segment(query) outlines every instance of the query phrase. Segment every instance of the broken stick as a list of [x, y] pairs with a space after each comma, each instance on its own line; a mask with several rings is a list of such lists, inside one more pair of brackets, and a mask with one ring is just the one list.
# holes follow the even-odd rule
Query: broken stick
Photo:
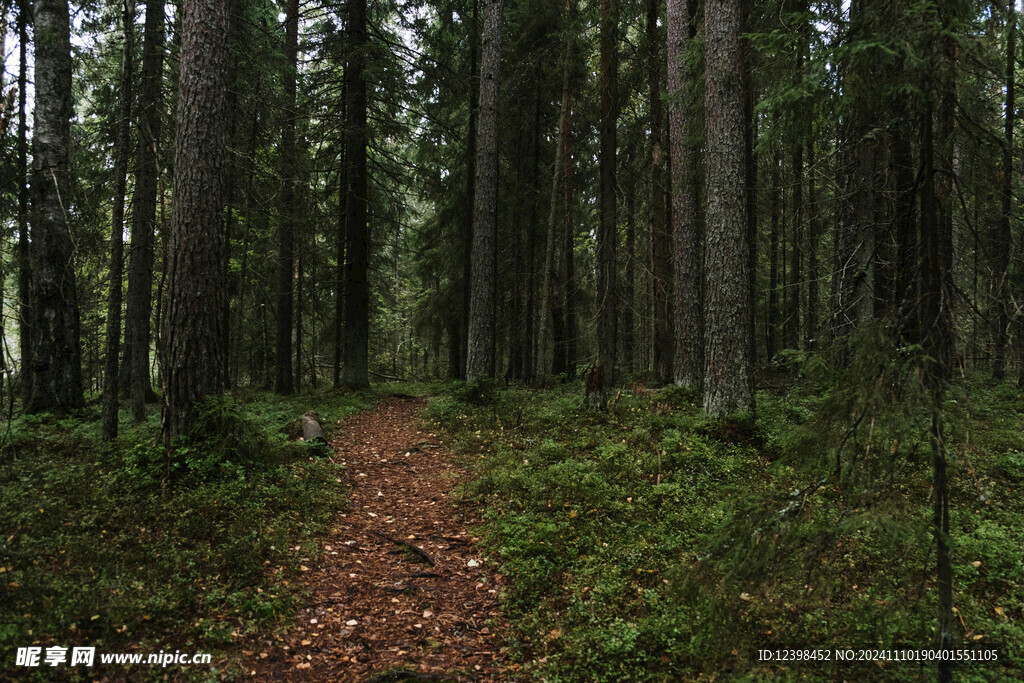
[[423, 550], [412, 544], [402, 540], [396, 539], [386, 534], [369, 529], [370, 533], [387, 540], [397, 545], [407, 548], [421, 558], [431, 566], [436, 566], [434, 560], [425, 552]]

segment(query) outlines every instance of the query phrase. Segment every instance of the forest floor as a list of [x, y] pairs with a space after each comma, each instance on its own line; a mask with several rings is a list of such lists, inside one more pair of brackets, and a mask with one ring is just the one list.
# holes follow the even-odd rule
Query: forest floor
[[454, 465], [446, 445], [434, 434], [417, 428], [416, 415], [426, 400], [389, 397], [375, 408], [349, 419], [331, 442], [336, 464], [344, 466], [350, 504], [321, 543], [319, 559], [302, 566], [301, 580], [310, 595], [293, 628], [279, 635], [264, 636], [249, 643], [240, 666], [244, 672], [261, 680], [491, 680], [505, 661], [497, 599], [503, 579], [482, 556], [471, 530], [481, 522], [472, 506], [454, 504], [449, 495], [464, 472]]

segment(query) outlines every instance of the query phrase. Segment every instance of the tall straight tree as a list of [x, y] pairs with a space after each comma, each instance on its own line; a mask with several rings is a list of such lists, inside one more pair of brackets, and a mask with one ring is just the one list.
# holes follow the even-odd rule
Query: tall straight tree
[[21, 363], [21, 394], [23, 405], [28, 405], [31, 388], [30, 369], [32, 365], [32, 347], [30, 331], [30, 310], [29, 306], [31, 262], [30, 256], [28, 210], [29, 196], [27, 150], [27, 53], [28, 37], [27, 28], [31, 9], [29, 0], [20, 0], [18, 16], [19, 54], [18, 87], [18, 140], [17, 144], [18, 194], [18, 248], [19, 344]]
[[494, 376], [495, 276], [496, 213], [497, 205], [497, 112], [499, 88], [502, 29], [503, 0], [483, 0], [483, 29], [481, 35], [480, 90], [476, 148], [474, 205], [472, 236], [472, 258], [466, 380], [471, 382]]
[[1001, 379], [1005, 376], [1005, 360], [1008, 338], [1009, 316], [1010, 307], [1008, 274], [1012, 240], [1011, 218], [1013, 210], [1013, 140], [1015, 113], [1016, 23], [1015, 0], [1008, 0], [1006, 10], [1005, 109], [1005, 118], [1002, 169], [1002, 203], [1000, 217], [996, 224], [993, 246], [994, 261], [993, 266], [993, 289], [995, 299], [993, 373], [996, 378]]
[[673, 373], [675, 385], [695, 389], [701, 387], [703, 376], [703, 317], [702, 282], [700, 269], [703, 246], [697, 199], [696, 149], [691, 139], [693, 111], [690, 92], [697, 80], [687, 56], [692, 33], [693, 14], [690, 0], [668, 0], [667, 9], [667, 61], [668, 89], [670, 94], [669, 121], [673, 256], [675, 357]]
[[32, 364], [28, 372], [31, 388], [25, 409], [27, 413], [78, 408], [83, 402], [78, 307], [73, 253], [74, 249], [68, 219], [70, 192], [69, 171], [72, 70], [70, 48], [70, 26], [67, 0], [38, 0], [34, 5], [35, 55], [35, 92], [33, 148], [31, 268], [32, 272], [31, 325]]
[[[952, 545], [950, 538], [950, 511], [943, 414], [946, 390], [954, 353], [953, 281], [952, 276], [954, 181], [954, 135], [956, 100], [956, 71], [958, 47], [953, 28], [959, 18], [960, 0], [932, 0], [927, 8], [933, 23], [925, 53], [930, 63], [924, 86], [926, 100], [921, 116], [923, 171], [921, 198], [920, 261], [921, 283], [921, 319], [924, 381], [931, 394], [931, 428], [930, 437], [933, 460], [932, 502], [933, 506], [933, 533], [936, 541], [938, 606], [937, 639], [942, 650], [950, 650], [953, 645]], [[952, 681], [952, 661], [943, 656], [939, 664], [939, 681]]]
[[280, 164], [282, 181], [280, 210], [277, 234], [278, 242], [277, 322], [276, 349], [276, 372], [275, 391], [280, 394], [291, 394], [294, 389], [291, 355], [293, 326], [294, 225], [296, 218], [296, 152], [295, 137], [296, 115], [296, 86], [298, 47], [298, 0], [288, 0], [286, 7], [283, 82], [284, 106], [282, 127]]
[[710, 415], [721, 416], [752, 411], [754, 407], [751, 348], [749, 337], [749, 322], [752, 303], [749, 285], [749, 252], [747, 220], [743, 70], [741, 39], [742, 15], [741, 0], [706, 0], [705, 9], [706, 110], [707, 160], [704, 305], [706, 314], [704, 374], [704, 411]]
[[[552, 355], [549, 351], [548, 334], [554, 315], [552, 311], [552, 295], [553, 283], [556, 276], [555, 256], [557, 241], [556, 221], [559, 196], [559, 175], [563, 175], [563, 182], [567, 181], [566, 175], [568, 168], [563, 161], [563, 155], [567, 152], [571, 110], [571, 93], [570, 89], [571, 67], [571, 48], [573, 43], [567, 27], [563, 36], [565, 43], [564, 52], [562, 93], [555, 158], [552, 168], [552, 182], [542, 280], [542, 287], [540, 304], [536, 364], [534, 376], [540, 383], [544, 382], [548, 374], [552, 369]], [[571, 22], [575, 12], [573, 0], [565, 0], [565, 15], [567, 22]]]
[[127, 164], [130, 140], [130, 124], [133, 95], [133, 79], [135, 0], [124, 0], [122, 21], [123, 41], [120, 90], [119, 94], [117, 131], [115, 143], [115, 190], [111, 226], [110, 286], [108, 303], [101, 429], [101, 436], [105, 440], [116, 438], [118, 431], [118, 367], [120, 348], [123, 268], [123, 241], [125, 198], [127, 186]]
[[666, 218], [665, 162], [663, 144], [663, 116], [661, 92], [661, 50], [662, 42], [658, 24], [659, 0], [647, 0], [646, 13], [647, 63], [648, 71], [648, 101], [650, 116], [651, 140], [651, 182], [650, 191], [651, 213], [650, 223], [651, 235], [651, 260], [654, 312], [653, 356], [655, 378], [660, 385], [673, 380], [673, 341], [670, 296], [672, 281], [670, 238]]
[[163, 435], [168, 446], [172, 438], [189, 436], [204, 397], [221, 395], [224, 385], [223, 307], [227, 304], [222, 254], [223, 245], [224, 173], [228, 56], [229, 0], [183, 0], [182, 6], [179, 89], [176, 122], [174, 195], [168, 257], [162, 357], [164, 385]]
[[137, 421], [145, 419], [145, 399], [150, 390], [149, 358], [154, 254], [154, 236], [157, 213], [159, 166], [157, 151], [161, 135], [163, 100], [162, 76], [165, 47], [164, 0], [146, 0], [141, 79], [139, 91], [138, 144], [128, 272], [128, 285], [125, 318], [125, 335], [124, 362], [121, 373], [127, 382], [133, 418]]
[[348, 32], [349, 53], [346, 71], [346, 154], [348, 174], [346, 206], [347, 213], [346, 234], [345, 323], [345, 341], [342, 383], [350, 387], [368, 387], [369, 290], [367, 278], [369, 246], [367, 162], [367, 89], [365, 77], [367, 41], [366, 0], [353, 0], [349, 5]]
[[592, 407], [602, 409], [606, 406], [607, 394], [614, 381], [617, 325], [616, 256], [617, 231], [616, 226], [616, 162], [617, 140], [618, 19], [619, 9], [618, 0], [601, 0], [600, 37], [600, 78], [599, 217], [597, 236], [597, 364], [593, 377], [588, 383], [587, 400]]

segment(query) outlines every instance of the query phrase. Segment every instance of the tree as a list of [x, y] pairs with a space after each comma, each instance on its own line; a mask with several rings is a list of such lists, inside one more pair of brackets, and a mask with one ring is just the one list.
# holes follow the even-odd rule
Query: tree
[[607, 399], [607, 393], [613, 384], [616, 353], [617, 311], [616, 275], [617, 271], [616, 256], [617, 231], [616, 222], [616, 168], [618, 103], [617, 92], [618, 68], [618, 0], [601, 0], [600, 37], [600, 84], [599, 217], [597, 236], [597, 329], [597, 364], [592, 377], [588, 382], [587, 402], [594, 408], [604, 409]]
[[1011, 218], [1013, 210], [1013, 146], [1015, 113], [1016, 23], [1015, 0], [1009, 0], [1006, 7], [1005, 118], [1002, 166], [1001, 209], [999, 219], [996, 223], [993, 248], [994, 261], [993, 266], [994, 296], [995, 300], [993, 374], [998, 380], [1005, 376], [1006, 351], [1008, 340], [1009, 314], [1010, 310], [1008, 272], [1012, 241]]
[[71, 67], [69, 14], [66, 0], [39, 0], [34, 5], [35, 51], [35, 91], [32, 190], [33, 196], [31, 254], [32, 267], [31, 324], [32, 365], [29, 369], [31, 387], [25, 411], [29, 413], [78, 408], [83, 402], [76, 275], [72, 256], [74, 248], [68, 218], [70, 187], [69, 173], [71, 98]]
[[704, 412], [716, 416], [753, 412], [754, 407], [749, 322], [752, 303], [749, 286], [744, 122], [743, 71], [741, 44], [742, 10], [740, 0], [708, 0], [705, 5], [706, 94], [705, 101], [707, 164], [704, 303], [706, 312], [704, 374]]
[[[548, 333], [554, 315], [551, 309], [553, 283], [556, 276], [555, 257], [557, 242], [556, 222], [559, 199], [559, 176], [563, 175], [562, 182], [567, 182], [568, 167], [562, 156], [567, 153], [569, 130], [571, 119], [572, 95], [570, 90], [572, 41], [567, 31], [563, 39], [565, 43], [563, 58], [563, 82], [555, 159], [552, 169], [552, 183], [545, 250], [540, 307], [540, 322], [538, 328], [538, 350], [534, 375], [542, 383], [552, 368], [552, 356], [549, 352]], [[572, 0], [566, 0], [565, 13], [567, 20], [571, 21], [575, 11]]]
[[483, 29], [481, 35], [480, 92], [477, 132], [472, 244], [471, 297], [470, 303], [466, 379], [471, 382], [493, 377], [495, 369], [494, 348], [494, 322], [496, 215], [497, 193], [497, 114], [501, 52], [503, 0], [484, 0], [483, 13]]
[[671, 300], [672, 280], [670, 239], [666, 217], [666, 199], [663, 139], [663, 125], [661, 86], [661, 48], [662, 42], [658, 25], [659, 3], [655, 0], [647, 0], [646, 15], [647, 64], [648, 78], [648, 102], [651, 136], [651, 176], [650, 199], [651, 263], [654, 309], [654, 326], [653, 345], [654, 375], [658, 383], [667, 383], [673, 380], [673, 345]]
[[696, 175], [697, 154], [692, 139], [692, 109], [690, 93], [697, 79], [692, 69], [688, 54], [692, 31], [693, 18], [691, 0], [668, 0], [667, 11], [668, 51], [668, 89], [670, 94], [669, 121], [671, 185], [674, 289], [674, 383], [695, 390], [701, 386], [703, 378], [703, 310], [701, 268], [702, 232], [698, 214]]
[[31, 11], [29, 0], [20, 0], [18, 13], [19, 57], [18, 84], [18, 140], [17, 144], [18, 204], [18, 247], [19, 347], [21, 362], [21, 396], [24, 407], [29, 403], [32, 385], [30, 371], [32, 364], [31, 315], [29, 301], [31, 290], [31, 263], [28, 214], [29, 196], [27, 150], [27, 51], [28, 37], [27, 33], [28, 15]]
[[110, 284], [107, 314], [107, 331], [102, 410], [102, 436], [106, 441], [115, 438], [118, 432], [118, 365], [120, 348], [123, 265], [123, 242], [125, 198], [127, 185], [127, 162], [129, 151], [130, 122], [132, 110], [135, 6], [134, 0], [125, 0], [122, 19], [123, 33], [123, 44], [117, 132], [115, 144], [115, 190], [111, 226]]
[[164, 309], [162, 357], [164, 384], [163, 432], [167, 444], [177, 437], [189, 437], [205, 396], [220, 396], [224, 386], [223, 308], [227, 303], [222, 262], [223, 236], [224, 170], [228, 57], [229, 0], [186, 0], [182, 3], [180, 76], [176, 119], [174, 191], [167, 271], [168, 281]]
[[296, 187], [297, 183], [296, 170], [295, 126], [296, 122], [296, 85], [298, 50], [298, 0], [288, 0], [286, 7], [283, 80], [284, 105], [281, 141], [281, 178], [282, 182], [278, 236], [277, 328], [276, 349], [276, 372], [275, 391], [280, 394], [290, 394], [294, 389], [291, 355], [293, 327], [293, 281], [295, 274], [294, 252], [294, 223], [297, 217]]
[[161, 138], [163, 99], [164, 22], [164, 0], [146, 0], [141, 79], [139, 90], [138, 143], [128, 273], [128, 285], [125, 318], [125, 337], [124, 360], [121, 373], [129, 391], [132, 414], [136, 422], [144, 419], [147, 394], [151, 392], [149, 360], [154, 256], [154, 237], [157, 214], [158, 182], [160, 171], [157, 153]]
[[368, 387], [369, 292], [367, 274], [369, 247], [367, 161], [366, 149], [367, 141], [367, 89], [365, 77], [367, 40], [366, 17], [366, 0], [354, 0], [349, 7], [349, 55], [346, 73], [346, 114], [347, 118], [346, 153], [348, 179], [346, 202], [347, 218], [346, 227], [345, 334], [344, 362], [342, 377], [343, 384], [352, 387]]

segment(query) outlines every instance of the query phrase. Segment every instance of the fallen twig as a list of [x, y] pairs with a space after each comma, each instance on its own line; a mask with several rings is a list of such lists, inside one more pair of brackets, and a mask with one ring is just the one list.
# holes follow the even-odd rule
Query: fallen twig
[[407, 548], [421, 558], [431, 566], [436, 566], [435, 562], [426, 552], [414, 545], [408, 542], [394, 538], [386, 534], [372, 530], [369, 530], [370, 533], [387, 540], [397, 545], [402, 546]]

